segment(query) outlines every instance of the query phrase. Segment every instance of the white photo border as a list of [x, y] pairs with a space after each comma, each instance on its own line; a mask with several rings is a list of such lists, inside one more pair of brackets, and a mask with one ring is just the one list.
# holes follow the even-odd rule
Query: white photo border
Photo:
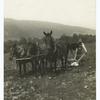
[[100, 100], [100, 0], [96, 0], [96, 100]]
[[[0, 100], [4, 100], [4, 0], [0, 0]], [[100, 0], [96, 0], [96, 100], [100, 100], [100, 95], [99, 97], [100, 93]]]
[[0, 100], [4, 100], [4, 44], [3, 46], [4, 42], [4, 0], [0, 0]]

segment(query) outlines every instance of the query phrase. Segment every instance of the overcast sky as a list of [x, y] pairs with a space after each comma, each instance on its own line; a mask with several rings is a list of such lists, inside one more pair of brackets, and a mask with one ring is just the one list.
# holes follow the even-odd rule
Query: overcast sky
[[46, 21], [59, 23], [67, 25], [82, 26], [84, 27], [91, 28], [95, 29], [95, 0], [5, 0], [5, 8], [4, 10], [5, 18], [10, 18], [22, 20], [33, 20]]

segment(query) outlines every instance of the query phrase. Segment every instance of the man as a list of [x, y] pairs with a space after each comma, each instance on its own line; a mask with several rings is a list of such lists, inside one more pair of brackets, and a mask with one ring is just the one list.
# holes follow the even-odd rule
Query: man
[[71, 66], [78, 66], [81, 59], [86, 55], [87, 51], [87, 50], [84, 43], [83, 44], [82, 39], [79, 39], [78, 43], [75, 43], [71, 45], [72, 46], [70, 47], [75, 49], [71, 49], [72, 54], [74, 51], [74, 56], [72, 60]]

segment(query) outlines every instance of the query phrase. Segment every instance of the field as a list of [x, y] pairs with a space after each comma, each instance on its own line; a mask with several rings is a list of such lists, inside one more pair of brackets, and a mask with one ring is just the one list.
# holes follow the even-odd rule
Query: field
[[18, 71], [15, 66], [15, 64], [10, 61], [9, 60], [9, 54], [5, 54], [4, 65], [4, 96], [5, 100], [96, 100], [96, 84], [95, 71], [96, 67], [95, 60], [95, 43], [87, 43], [86, 46], [88, 51], [87, 56], [82, 59], [81, 64], [77, 67], [69, 68], [71, 69], [64, 71], [66, 72], [60, 71], [55, 74], [56, 73], [48, 73], [46, 76], [45, 74], [42, 78], [40, 75], [37, 77], [30, 73], [26, 73], [28, 74], [22, 77], [19, 76]]

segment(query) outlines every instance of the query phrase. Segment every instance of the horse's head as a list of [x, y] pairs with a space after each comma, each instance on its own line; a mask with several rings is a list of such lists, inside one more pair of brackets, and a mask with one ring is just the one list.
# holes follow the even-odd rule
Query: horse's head
[[26, 52], [24, 47], [25, 46], [16, 44], [12, 46], [10, 52], [10, 58], [8, 59], [12, 60], [14, 58], [12, 57], [18, 58], [25, 57], [26, 56]]
[[43, 32], [45, 36], [44, 38], [45, 46], [46, 44], [46, 49], [50, 50], [54, 48], [54, 41], [52, 35], [52, 29], [49, 33]]

